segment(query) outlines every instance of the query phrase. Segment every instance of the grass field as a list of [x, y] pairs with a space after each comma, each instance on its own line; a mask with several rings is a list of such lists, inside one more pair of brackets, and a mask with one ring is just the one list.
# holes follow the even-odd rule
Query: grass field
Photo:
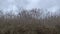
[[31, 19], [27, 18], [23, 18], [23, 17], [11, 19], [5, 19], [1, 17], [0, 20], [0, 34], [60, 34], [60, 25], [59, 27], [60, 22], [60, 18], [59, 17], [57, 18], [53, 18], [52, 16], [52, 18], [41, 20], [43, 19], [39, 19], [29, 18]]
[[51, 17], [44, 19], [37, 19], [27, 16], [24, 14], [24, 16], [20, 16], [19, 18], [19, 16], [12, 18], [14, 19], [10, 18], [6, 18], [6, 20], [3, 16], [1, 17], [0, 18], [0, 34], [60, 34], [60, 17]]

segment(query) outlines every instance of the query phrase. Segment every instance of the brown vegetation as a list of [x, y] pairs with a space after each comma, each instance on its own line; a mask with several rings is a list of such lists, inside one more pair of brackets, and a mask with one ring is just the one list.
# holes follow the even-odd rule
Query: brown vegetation
[[11, 18], [6, 18], [6, 20], [3, 16], [1, 17], [0, 18], [0, 34], [60, 34], [60, 24], [59, 26], [60, 22], [60, 17], [55, 18], [57, 17], [49, 17], [49, 19], [45, 18], [47, 19], [38, 19], [32, 18], [29, 14], [25, 14], [23, 13], [22, 17], [21, 15], [19, 16], [14, 17], [13, 19]]

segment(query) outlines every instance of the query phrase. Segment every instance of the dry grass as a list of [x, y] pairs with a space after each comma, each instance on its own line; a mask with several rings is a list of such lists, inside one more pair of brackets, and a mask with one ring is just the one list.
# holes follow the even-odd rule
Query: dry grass
[[7, 19], [9, 18], [5, 19], [3, 18], [5, 17], [1, 17], [0, 20], [0, 34], [60, 34], [60, 17], [55, 18], [57, 17], [50, 17], [47, 19], [48, 18], [41, 20], [43, 19], [36, 19], [26, 15], [25, 13], [23, 16], [18, 17], [18, 16], [12, 19], [13, 18]]
[[[60, 26], [58, 25], [60, 21], [58, 19], [60, 18], [53, 18], [41, 20], [36, 19], [32, 18], [28, 19], [29, 18], [21, 18], [23, 17], [19, 18], [9, 19], [6, 19], [0, 18], [0, 34], [60, 34]], [[56, 23], [57, 23], [57, 24], [56, 25]], [[52, 26], [52, 27], [51, 28], [51, 26]]]

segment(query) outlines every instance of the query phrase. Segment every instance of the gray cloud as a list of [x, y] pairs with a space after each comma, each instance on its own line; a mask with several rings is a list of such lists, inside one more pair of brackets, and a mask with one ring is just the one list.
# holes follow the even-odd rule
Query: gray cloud
[[49, 9], [56, 6], [60, 6], [60, 0], [0, 0], [0, 9], [6, 9], [11, 10], [9, 9], [13, 10], [11, 9], [15, 10], [17, 8], [25, 8], [29, 9], [36, 8], [40, 8]]

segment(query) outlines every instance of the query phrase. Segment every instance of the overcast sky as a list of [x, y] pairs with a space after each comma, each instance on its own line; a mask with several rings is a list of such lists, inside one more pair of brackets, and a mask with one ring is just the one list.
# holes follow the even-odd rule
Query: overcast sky
[[11, 9], [15, 10], [20, 7], [21, 8], [28, 8], [26, 9], [38, 8], [51, 9], [52, 7], [55, 11], [55, 7], [56, 8], [60, 7], [60, 0], [0, 0], [0, 9], [4, 9], [11, 10]]
[[[3, 12], [4, 14], [12, 12], [10, 11], [13, 10], [12, 13], [17, 14], [19, 13], [15, 10], [18, 10], [20, 8], [28, 9], [37, 8], [41, 8], [49, 10], [48, 11], [47, 13], [46, 11], [44, 12], [43, 12], [42, 16], [45, 16], [49, 11], [51, 13], [54, 15], [59, 14], [60, 14], [60, 12], [56, 11], [59, 10], [60, 10], [60, 0], [0, 0], [0, 9], [3, 9]], [[57, 14], [55, 14], [55, 13], [56, 13]], [[50, 14], [49, 13], [49, 15], [50, 15]]]

